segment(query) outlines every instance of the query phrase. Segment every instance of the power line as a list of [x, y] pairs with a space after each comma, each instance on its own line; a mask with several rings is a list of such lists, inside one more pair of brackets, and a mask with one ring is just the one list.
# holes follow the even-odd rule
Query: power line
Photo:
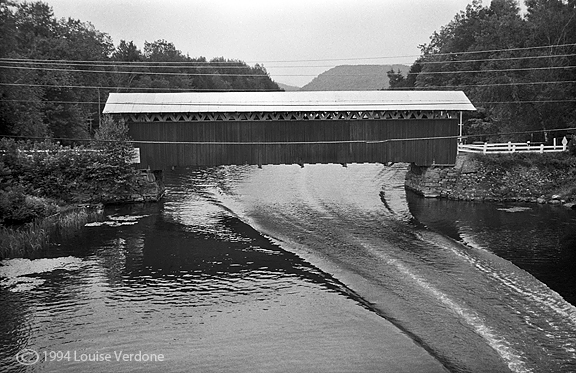
[[[193, 91], [235, 91], [239, 92], [252, 91], [272, 91], [269, 89], [264, 88], [258, 89], [216, 89], [204, 88], [148, 87], [133, 87], [109, 86], [68, 85], [48, 84], [16, 83], [0, 83], [0, 86], [33, 87], [56, 88], [100, 89], [115, 90], [130, 90], [175, 91], [184, 91], [188, 92]], [[493, 83], [477, 84], [446, 85], [440, 86], [406, 87], [400, 87], [394, 89], [396, 90], [428, 90], [435, 89], [458, 88], [488, 87], [509, 86], [537, 85], [554, 84], [571, 84], [576, 83], [576, 80], [562, 80], [560, 81], [546, 81], [524, 82]]]
[[478, 59], [472, 59], [452, 60], [430, 61], [421, 61], [418, 63], [427, 65], [430, 64], [445, 64], [458, 63], [481, 62], [506, 61], [519, 60], [529, 60], [546, 58], [546, 59], [558, 57], [571, 57], [576, 56], [576, 54], [562, 54], [560, 55], [545, 55], [533, 56], [511, 57], [494, 58]]
[[[325, 107], [332, 104], [325, 105], [318, 103], [309, 104], [304, 102], [292, 102], [280, 104], [278, 103], [234, 103], [220, 102], [216, 103], [198, 102], [176, 102], [172, 103], [168, 102], [126, 101], [120, 101], [118, 102], [111, 102], [110, 105], [135, 105], [158, 106], [179, 106], [194, 107], [198, 106], [203, 107], [207, 106], [228, 107], [251, 107], [255, 106], [262, 107], [276, 107], [280, 106], [287, 107], [299, 107], [303, 106], [310, 107], [312, 111], [314, 107]], [[357, 106], [359, 105], [368, 107], [371, 106], [398, 106], [398, 103], [390, 102], [371, 102], [367, 103], [364, 101], [348, 101], [343, 103], [339, 103], [337, 107]], [[434, 105], [445, 106], [446, 102], [407, 102], [402, 104], [406, 106]], [[47, 100], [41, 102], [64, 103], [79, 103], [94, 104], [98, 102], [90, 101], [75, 101], [53, 100]], [[15, 102], [38, 102], [33, 100], [13, 100], [9, 99], [2, 101]]]
[[[576, 103], [576, 99], [568, 99], [564, 100], [529, 100], [507, 101], [479, 101], [471, 100], [475, 104], [518, 104], [541, 103]], [[0, 102], [40, 103], [69, 104], [78, 104], [101, 105], [101, 103], [97, 101], [76, 101], [54, 100], [34, 100], [2, 99]], [[210, 104], [204, 103], [168, 103], [146, 102], [115, 102], [114, 105], [133, 105], [137, 104], [151, 106], [210, 106]], [[253, 104], [232, 104], [220, 103], [213, 106], [220, 106], [218, 107], [232, 106], [236, 107], [241, 106], [253, 106]], [[385, 103], [366, 104], [362, 103], [363, 106], [379, 106], [388, 105]], [[278, 104], [261, 104], [258, 106], [278, 106]], [[405, 103], [402, 105], [420, 105], [423, 103]], [[426, 103], [426, 105], [444, 105], [444, 103]], [[283, 106], [302, 106], [302, 104], [288, 104]], [[392, 106], [397, 104], [390, 103], [391, 107]], [[315, 105], [305, 105], [312, 107]], [[339, 110], [343, 112], [347, 110]]]
[[565, 69], [576, 68], [573, 64], [568, 66], [562, 66], [542, 67], [522, 68], [500, 69], [494, 69], [472, 70], [467, 70], [445, 71], [436, 71], [430, 72], [422, 71], [417, 74], [422, 75], [447, 74], [451, 74], [474, 73], [485, 73], [502, 72], [525, 71], [551, 70], [560, 69]]
[[[340, 61], [355, 61], [366, 60], [389, 59], [416, 57], [445, 56], [463, 55], [500, 52], [521, 51], [542, 49], [551, 48], [576, 47], [576, 43], [569, 43], [567, 44], [556, 44], [528, 47], [493, 49], [473, 51], [469, 51], [442, 53], [433, 53], [422, 55], [407, 55], [364, 57], [321, 59], [308, 59], [286, 60], [266, 60], [258, 62], [258, 64], [266, 62], [275, 63], [313, 62]], [[216, 63], [224, 65], [227, 64], [232, 64], [247, 63], [243, 61], [168, 61], [111, 61], [110, 63], [119, 65], [123, 63], [130, 64], [156, 65], [173, 64], [190, 64], [194, 63], [203, 65]], [[66, 60], [36, 59], [0, 58], [0, 61], [26, 61], [72, 63], [92, 63], [96, 61], [82, 60]], [[97, 61], [100, 62], [107, 62], [105, 61]], [[250, 62], [257, 62], [255, 61], [247, 61]]]
[[[16, 64], [16, 63], [34, 65], [62, 66], [62, 65], [86, 67], [102, 67], [125, 68], [144, 68], [157, 67], [168, 69], [185, 69], [183, 68], [198, 69], [253, 69], [251, 66], [230, 62], [229, 64], [234, 66], [216, 65], [211, 62], [204, 62], [203, 65], [198, 65], [193, 62], [165, 62], [161, 63], [155, 62], [136, 62], [124, 63], [121, 61], [85, 61], [63, 60], [34, 60], [22, 59], [0, 58], [0, 62]], [[563, 54], [545, 55], [495, 58], [475, 59], [444, 60], [438, 61], [419, 61], [420, 64], [439, 64], [458, 63], [477, 62], [508, 61], [521, 60], [546, 59], [564, 57], [574, 57], [576, 54]], [[277, 68], [309, 68], [332, 67], [334, 65], [301, 65], [281, 66], [267, 66]], [[434, 57], [439, 56], [435, 54], [428, 57]]]
[[475, 102], [478, 104], [515, 104], [519, 103], [523, 104], [534, 103], [576, 103], [576, 99], [568, 99], [564, 100], [532, 100], [510, 101], [493, 101]]
[[468, 54], [491, 53], [498, 52], [519, 51], [532, 50], [536, 49], [555, 48], [563, 47], [576, 46], [576, 43], [571, 43], [569, 44], [563, 44], [551, 45], [528, 47], [511, 48], [503, 49], [497, 49], [474, 51], [453, 52], [445, 53], [431, 53], [427, 55], [424, 55], [424, 57], [429, 56], [441, 56], [464, 55]]
[[[10, 69], [27, 70], [55, 71], [62, 72], [102, 73], [107, 74], [128, 74], [151, 75], [180, 76], [218, 76], [241, 77], [253, 77], [270, 78], [269, 74], [244, 74], [222, 73], [178, 73], [142, 72], [113, 71], [93, 70], [65, 69], [33, 67], [9, 66], [0, 66], [0, 68]], [[519, 71], [530, 71], [551, 70], [576, 68], [575, 64], [567, 66], [536, 67], [528, 68], [494, 69], [472, 70], [440, 71], [432, 71], [428, 72], [424, 71], [418, 73], [418, 75], [453, 74], [478, 73], [508, 72]], [[316, 77], [316, 74], [274, 74], [275, 76], [290, 77]], [[333, 76], [373, 76], [373, 74], [334, 74]]]
[[41, 140], [45, 141], [49, 140], [64, 141], [87, 142], [116, 143], [149, 144], [186, 145], [280, 145], [303, 144], [338, 144], [361, 143], [370, 144], [394, 142], [432, 140], [447, 139], [464, 139], [474, 137], [505, 136], [523, 134], [529, 134], [559, 131], [569, 131], [576, 130], [576, 127], [567, 127], [563, 128], [553, 128], [545, 130], [514, 131], [510, 132], [462, 135], [436, 136], [412, 138], [398, 138], [379, 140], [347, 140], [309, 141], [281, 142], [283, 141], [241, 142], [219, 141], [209, 141], [205, 142], [199, 141], [167, 141], [145, 140], [103, 140], [79, 138], [52, 138], [28, 136], [10, 135], [0, 135], [4, 138], [25, 139]]
[[38, 65], [61, 66], [65, 65], [69, 66], [90, 67], [101, 67], [124, 68], [167, 68], [182, 69], [186, 68], [199, 69], [238, 69], [251, 70], [255, 68], [247, 65], [241, 65], [238, 63], [232, 66], [216, 65], [207, 62], [202, 65], [195, 65], [192, 63], [188, 63], [168, 62], [159, 64], [155, 62], [132, 62], [127, 64], [120, 61], [77, 61], [71, 60], [67, 61], [51, 60], [34, 60], [20, 59], [0, 58], [1, 63]]
[[244, 68], [251, 68], [243, 61], [233, 61], [235, 60], [227, 61], [195, 61], [191, 60], [187, 61], [132, 61], [110, 60], [78, 60], [56, 59], [42, 59], [18, 58], [0, 57], [0, 61], [11, 62], [25, 62], [42, 64], [40, 63], [69, 64], [85, 64], [89, 65], [95, 63], [99, 63], [108, 66], [144, 66], [148, 65], [153, 66], [161, 66], [161, 67], [173, 65], [177, 66], [182, 65], [197, 65], [196, 67], [210, 66], [213, 67], [226, 67], [226, 65], [243, 65]]
[[[27, 70], [53, 71], [62, 72], [72, 72], [93, 73], [116, 74], [128, 74], [151, 75], [183, 76], [220, 76], [243, 77], [262, 77], [269, 78], [268, 74], [244, 74], [222, 73], [215, 72], [213, 73], [191, 73], [181, 72], [177, 73], [163, 72], [143, 72], [121, 71], [92, 70], [70, 69], [63, 69], [39, 67], [11, 66], [0, 66], [0, 68], [8, 69]], [[286, 76], [307, 76], [305, 75], [283, 75]], [[309, 76], [315, 76], [314, 74]]]
[[564, 80], [562, 81], [547, 81], [525, 82], [519, 82], [497, 83], [473, 84], [450, 85], [438, 86], [433, 86], [411, 87], [399, 87], [393, 89], [395, 90], [423, 90], [453, 88], [463, 88], [486, 87], [514, 86], [533, 85], [558, 84], [571, 84], [576, 83], [576, 80]]
[[202, 88], [196, 88], [156, 87], [133, 87], [111, 86], [99, 86], [77, 85], [40, 84], [23, 83], [0, 83], [0, 86], [34, 87], [55, 88], [68, 88], [91, 89], [120, 90], [141, 90], [176, 91], [183, 91], [187, 92], [196, 91], [220, 91], [224, 92], [231, 91], [245, 92], [252, 91], [274, 91], [267, 88], [258, 88], [252, 89], [248, 88], [238, 89], [228, 89], [224, 88], [220, 89]]

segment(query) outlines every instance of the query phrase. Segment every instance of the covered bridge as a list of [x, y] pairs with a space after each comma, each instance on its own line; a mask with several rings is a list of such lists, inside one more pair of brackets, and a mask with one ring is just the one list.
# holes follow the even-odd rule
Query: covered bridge
[[476, 110], [464, 93], [457, 91], [305, 91], [299, 92], [196, 92], [174, 93], [110, 93], [103, 113], [123, 116], [129, 126], [129, 134], [139, 149], [141, 166], [159, 169], [169, 166], [201, 166], [250, 164], [361, 163], [412, 162], [418, 165], [455, 164], [461, 111]]

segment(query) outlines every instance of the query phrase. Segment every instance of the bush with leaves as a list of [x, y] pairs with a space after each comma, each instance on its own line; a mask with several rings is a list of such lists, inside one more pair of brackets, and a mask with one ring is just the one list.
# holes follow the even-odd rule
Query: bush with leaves
[[20, 186], [9, 188], [5, 190], [0, 190], [0, 225], [14, 225], [28, 223], [40, 217], [46, 217], [55, 213], [58, 211], [58, 206], [50, 201], [42, 198], [30, 196], [25, 194], [24, 189]]
[[[111, 202], [121, 196], [132, 193], [137, 184], [135, 180], [137, 173], [129, 162], [133, 156], [133, 150], [127, 134], [127, 126], [122, 122], [115, 122], [112, 118], [106, 117], [92, 144], [87, 147], [83, 146], [71, 147], [48, 141], [36, 143], [4, 139], [0, 140], [0, 189], [2, 193], [2, 206], [0, 220], [28, 221], [32, 215], [39, 216], [45, 215], [38, 206], [38, 200], [33, 197], [57, 200], [63, 203], [92, 202]], [[27, 206], [24, 210], [19, 210], [18, 205]]]

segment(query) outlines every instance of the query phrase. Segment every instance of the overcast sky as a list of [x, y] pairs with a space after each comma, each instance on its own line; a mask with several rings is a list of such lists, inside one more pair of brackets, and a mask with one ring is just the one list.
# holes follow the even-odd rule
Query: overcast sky
[[276, 82], [303, 86], [320, 73], [336, 65], [381, 64], [402, 63], [410, 65], [419, 53], [418, 45], [428, 43], [431, 35], [452, 20], [472, 0], [43, 0], [52, 7], [57, 18], [68, 17], [91, 22], [97, 29], [110, 35], [117, 46], [120, 40], [133, 41], [142, 50], [145, 41], [164, 39], [172, 43], [185, 54], [195, 57], [203, 56], [209, 59], [220, 56], [242, 60], [251, 65], [262, 63]]

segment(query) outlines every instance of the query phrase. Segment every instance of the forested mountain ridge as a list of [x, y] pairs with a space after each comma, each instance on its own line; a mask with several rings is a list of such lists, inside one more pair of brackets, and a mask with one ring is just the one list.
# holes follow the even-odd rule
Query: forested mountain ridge
[[145, 42], [142, 51], [131, 41], [121, 40], [116, 47], [109, 35], [94, 28], [91, 23], [73, 19], [56, 19], [51, 6], [42, 2], [18, 2], [10, 0], [1, 0], [0, 8], [0, 135], [15, 135], [27, 137], [56, 138], [88, 138], [98, 126], [99, 116], [109, 92], [168, 92], [175, 91], [280, 90], [277, 84], [271, 80], [265, 68], [259, 65], [249, 66], [242, 61], [227, 59], [223, 57], [207, 60], [203, 57], [192, 58], [178, 50], [173, 43], [163, 40]]
[[522, 13], [516, 0], [492, 0], [489, 6], [483, 6], [481, 1], [474, 0], [448, 24], [432, 35], [429, 43], [421, 46], [421, 55], [410, 68], [409, 74], [389, 73], [391, 89], [440, 89], [463, 90], [479, 110], [464, 123], [465, 134], [478, 135], [482, 139], [549, 141], [553, 138], [576, 132], [576, 69], [576, 0], [525, 0], [526, 12]]
[[276, 82], [280, 88], [284, 90], [285, 91], [296, 91], [300, 90], [300, 87], [290, 85], [281, 83], [280, 82]]
[[402, 65], [340, 65], [325, 71], [301, 88], [302, 91], [319, 91], [342, 90], [375, 90], [386, 89], [389, 85], [389, 81], [387, 77], [387, 72], [392, 69], [406, 75], [410, 66]]

